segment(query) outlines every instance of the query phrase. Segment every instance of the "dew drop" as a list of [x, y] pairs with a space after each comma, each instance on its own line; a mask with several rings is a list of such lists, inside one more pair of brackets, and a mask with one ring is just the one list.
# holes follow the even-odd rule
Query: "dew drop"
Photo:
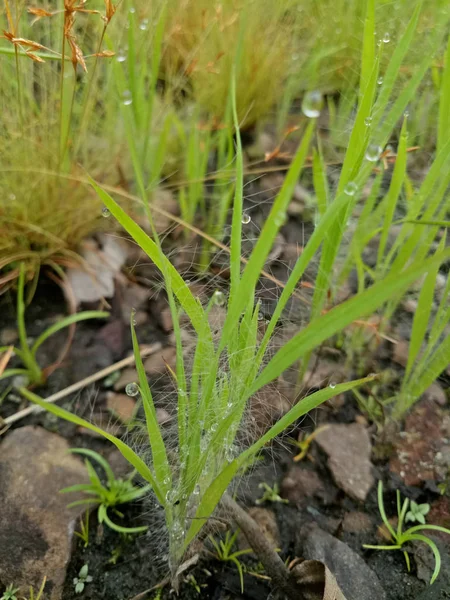
[[232, 447], [227, 447], [225, 451], [225, 457], [228, 462], [230, 462], [233, 460], [234, 456], [233, 450]]
[[322, 94], [318, 91], [312, 91], [306, 93], [303, 99], [301, 108], [305, 116], [309, 118], [315, 118], [319, 117], [323, 104], [323, 99]]
[[383, 37], [383, 43], [387, 44], [388, 43], [390, 42], [390, 34], [387, 32], [386, 32]]
[[377, 81], [378, 85], [382, 85], [384, 80], [383, 81], [383, 77], [380, 76]]
[[241, 223], [246, 224], [250, 223], [251, 219], [251, 216], [247, 213], [245, 211], [242, 215]]
[[147, 30], [148, 26], [148, 19], [143, 19], [139, 25], [140, 30], [144, 31]]
[[129, 12], [132, 14], [134, 14], [136, 11], [135, 7], [130, 7]]
[[373, 118], [369, 116], [365, 118], [364, 122], [367, 127], [371, 126]]
[[216, 290], [213, 295], [213, 303], [218, 306], [224, 306], [226, 302], [226, 298], [224, 293], [219, 290]]
[[119, 49], [116, 55], [116, 58], [117, 62], [121, 63], [126, 61], [127, 57], [127, 56], [124, 50], [123, 49]]
[[376, 162], [378, 161], [380, 157], [382, 152], [382, 148], [379, 146], [375, 144], [369, 144], [366, 151], [365, 156], [366, 159], [371, 162]]
[[211, 432], [215, 433], [216, 432], [218, 428], [217, 423], [215, 423], [211, 425]]
[[167, 485], [170, 483], [170, 479], [171, 478], [168, 477], [164, 478], [163, 482], [166, 486]]
[[178, 395], [182, 397], [186, 397], [186, 392], [181, 388], [179, 388], [178, 391]]
[[262, 312], [261, 311], [259, 312], [257, 317], [258, 321], [260, 321], [264, 320], [264, 316]]
[[355, 194], [357, 190], [357, 185], [353, 182], [349, 182], [346, 186], [344, 190], [344, 191], [347, 195], [351, 196], [355, 195]]
[[195, 489], [194, 487], [193, 494], [194, 496], [198, 496], [200, 494], [201, 488], [200, 490], [200, 485], [198, 484], [196, 484]]
[[102, 216], [106, 218], [108, 218], [110, 215], [111, 214], [108, 208], [106, 206], [102, 208]]
[[125, 388], [125, 391], [127, 395], [132, 397], [137, 396], [139, 392], [139, 388], [137, 384], [133, 382], [134, 383], [128, 383]]
[[405, 110], [403, 114], [405, 118], [408, 118], [410, 113], [409, 112], [408, 110]]
[[122, 96], [124, 105], [127, 106], [131, 105], [133, 101], [132, 99], [132, 95], [130, 90], [125, 90]]
[[332, 389], [336, 388], [336, 383], [334, 382], [330, 382], [329, 387]]

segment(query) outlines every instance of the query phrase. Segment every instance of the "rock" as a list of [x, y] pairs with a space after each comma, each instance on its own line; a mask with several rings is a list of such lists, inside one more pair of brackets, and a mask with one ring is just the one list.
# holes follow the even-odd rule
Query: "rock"
[[115, 287], [114, 280], [126, 260], [126, 250], [119, 240], [107, 235], [101, 235], [101, 246], [93, 240], [84, 241], [84, 246], [80, 253], [84, 260], [85, 268], [76, 267], [67, 269], [67, 276], [72, 288], [77, 305], [83, 302], [95, 302], [103, 298], [109, 298], [113, 296]]
[[314, 525], [301, 528], [299, 538], [301, 548], [296, 549], [296, 554], [310, 560], [322, 561], [335, 577], [339, 586], [347, 600], [384, 600], [386, 595], [377, 576], [367, 565], [363, 559], [346, 544]]
[[434, 382], [430, 387], [426, 389], [422, 396], [425, 401], [432, 401], [436, 403], [441, 406], [445, 406], [447, 403], [447, 397], [445, 392], [438, 382]]
[[140, 285], [129, 282], [123, 291], [121, 301], [121, 310], [123, 322], [128, 326], [130, 323], [130, 316], [134, 310], [134, 320], [136, 325], [140, 325], [145, 322], [146, 312], [138, 310], [148, 301], [150, 293], [148, 289]]
[[360, 511], [355, 511], [346, 513], [342, 522], [342, 528], [344, 532], [348, 533], [357, 534], [368, 533], [372, 530], [373, 522], [369, 515]]
[[146, 373], [150, 376], [154, 376], [163, 374], [167, 372], [167, 366], [173, 369], [176, 364], [176, 350], [173, 346], [168, 346], [154, 353], [144, 360], [144, 366]]
[[136, 369], [132, 367], [129, 367], [124, 369], [121, 373], [119, 378], [114, 384], [114, 391], [120, 391], [124, 390], [127, 384], [135, 382], [138, 382], [138, 375]]
[[370, 458], [371, 454], [371, 444], [369, 434], [363, 426], [357, 423], [347, 425], [333, 424], [318, 434], [315, 439], [321, 448], [328, 456], [328, 465], [338, 487], [355, 500], [365, 501], [368, 493], [374, 482], [371, 470], [372, 466]]
[[394, 344], [392, 360], [401, 366], [406, 367], [408, 359], [409, 348], [409, 344], [406, 340], [401, 340]]
[[323, 500], [325, 493], [325, 489], [323, 484], [314, 470], [306, 469], [296, 466], [292, 466], [282, 481], [281, 486], [281, 496], [289, 500], [289, 503], [299, 506], [312, 497], [317, 497]]
[[13, 583], [22, 589], [21, 595], [28, 594], [30, 584], [37, 590], [46, 574], [47, 580], [45, 599], [60, 600], [68, 562], [70, 558], [73, 535], [77, 517], [84, 512], [85, 506], [68, 509], [66, 504], [77, 499], [77, 494], [63, 495], [58, 492], [65, 487], [89, 482], [86, 470], [80, 459], [68, 453], [69, 446], [64, 439], [39, 427], [27, 426], [10, 432], [0, 446], [0, 584], [6, 585]]
[[118, 417], [119, 420], [124, 423], [128, 423], [133, 418], [136, 407], [136, 400], [133, 398], [125, 394], [109, 393], [107, 394], [106, 405], [108, 410], [112, 412], [114, 416]]
[[0, 346], [9, 346], [15, 344], [18, 339], [18, 331], [14, 328], [6, 327], [1, 330], [0, 335]]
[[404, 429], [395, 440], [394, 449], [389, 465], [391, 471], [398, 474], [407, 486], [420, 486], [423, 482], [436, 479], [437, 473], [437, 467], [436, 458], [446, 443], [442, 428], [445, 423], [442, 410], [433, 402], [422, 402], [413, 408], [410, 414], [406, 417]]
[[163, 330], [167, 333], [172, 331], [173, 329], [173, 322], [171, 312], [169, 307], [168, 306], [161, 310], [159, 314], [159, 318], [160, 324]]
[[[248, 514], [254, 519], [266, 537], [274, 548], [279, 548], [281, 545], [281, 540], [277, 522], [274, 513], [270, 510], [260, 507], [253, 507], [248, 510]], [[247, 546], [248, 548], [248, 542], [246, 542]]]
[[172, 418], [170, 414], [164, 409], [159, 407], [160, 408], [156, 408], [156, 414], [158, 423], [162, 425], [163, 424], [169, 422]]

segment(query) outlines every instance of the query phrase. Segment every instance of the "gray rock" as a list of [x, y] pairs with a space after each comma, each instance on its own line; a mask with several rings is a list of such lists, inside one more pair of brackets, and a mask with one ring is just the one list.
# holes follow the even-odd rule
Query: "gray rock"
[[347, 600], [385, 600], [386, 595], [377, 576], [367, 565], [363, 559], [346, 544], [314, 525], [303, 527], [300, 532], [301, 556], [309, 560], [317, 560], [323, 562], [333, 574], [339, 586]]
[[371, 469], [371, 444], [369, 435], [364, 426], [358, 423], [353, 423], [348, 425], [340, 424], [333, 424], [318, 434], [315, 440], [328, 456], [328, 465], [338, 487], [355, 500], [364, 501], [374, 481]]
[[69, 446], [63, 438], [40, 427], [27, 426], [13, 431], [7, 435], [0, 445], [0, 584], [7, 585], [12, 583], [21, 587], [23, 593], [28, 593], [30, 584], [37, 590], [47, 575], [46, 600], [60, 600], [68, 562], [70, 558], [73, 534], [77, 517], [86, 509], [82, 506], [67, 510], [67, 503], [77, 499], [77, 495], [58, 494], [62, 488], [76, 484], [88, 483], [86, 469], [79, 459], [67, 453]]

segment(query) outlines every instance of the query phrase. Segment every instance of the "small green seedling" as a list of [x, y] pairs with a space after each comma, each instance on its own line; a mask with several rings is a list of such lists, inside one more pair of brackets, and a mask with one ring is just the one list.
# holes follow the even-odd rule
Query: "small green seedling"
[[78, 576], [73, 579], [73, 583], [75, 588], [75, 593], [80, 594], [84, 591], [85, 585], [93, 581], [93, 577], [88, 574], [88, 566], [86, 563], [80, 570]]
[[218, 542], [211, 536], [208, 536], [216, 551], [215, 557], [222, 562], [233, 562], [238, 570], [242, 594], [244, 591], [244, 581], [243, 577], [244, 569], [238, 557], [254, 552], [249, 548], [232, 552], [232, 549], [235, 544], [239, 532], [239, 528], [233, 533], [226, 531], [225, 539]]
[[306, 457], [312, 442], [318, 434], [327, 429], [328, 429], [329, 425], [323, 425], [314, 430], [311, 434], [308, 435], [302, 434], [298, 441], [293, 440], [292, 443], [300, 449], [300, 452], [293, 459], [296, 463], [302, 460]]
[[74, 531], [75, 535], [81, 539], [84, 543], [84, 548], [87, 548], [89, 544], [89, 518], [90, 514], [89, 509], [87, 509], [84, 518], [80, 518], [80, 531]]
[[[398, 517], [397, 530], [394, 530], [386, 515], [384, 506], [383, 495], [383, 484], [379, 480], [378, 489], [378, 504], [381, 517], [393, 543], [390, 545], [363, 545], [364, 548], [378, 550], [402, 550], [404, 555], [408, 571], [410, 570], [410, 560], [408, 552], [404, 547], [408, 542], [420, 541], [428, 545], [431, 549], [434, 555], [435, 561], [435, 566], [433, 574], [430, 581], [430, 585], [434, 583], [439, 574], [441, 565], [441, 559], [440, 552], [435, 542], [428, 537], [420, 533], [425, 530], [431, 530], [443, 532], [450, 535], [450, 530], [440, 526], [423, 524], [414, 526], [403, 532], [403, 526], [407, 516], [408, 509], [410, 502], [408, 498], [405, 498], [402, 505], [399, 489], [397, 492], [397, 509]], [[426, 513], [420, 512], [423, 519]], [[429, 506], [427, 505], [418, 505], [421, 506]]]
[[272, 488], [266, 482], [262, 482], [258, 485], [259, 489], [264, 489], [263, 496], [254, 502], [258, 505], [262, 504], [265, 502], [279, 502], [287, 504], [289, 500], [282, 498], [279, 494], [280, 490], [278, 485], [276, 482]]
[[[108, 515], [108, 509], [113, 509], [114, 513], [120, 517], [124, 515], [117, 510], [116, 506], [138, 499], [148, 493], [151, 488], [149, 485], [138, 487], [132, 484], [132, 480], [136, 473], [134, 470], [127, 479], [116, 478], [109, 464], [104, 458], [94, 451], [80, 448], [70, 450], [71, 452], [81, 454], [89, 457], [96, 461], [103, 469], [106, 475], [107, 480], [106, 485], [103, 485], [100, 479], [90, 461], [86, 459], [85, 463], [91, 483], [74, 485], [60, 490], [61, 493], [82, 492], [94, 497], [75, 501], [68, 505], [70, 507], [81, 505], [98, 505], [98, 519], [100, 523], [104, 523], [112, 529], [120, 533], [139, 533], [147, 530], [147, 526], [131, 527], [129, 528], [118, 525], [112, 521]], [[85, 535], [82, 532], [79, 536], [85, 539]]]
[[410, 503], [410, 510], [406, 513], [405, 522], [411, 521], [412, 522], [417, 522], [425, 526], [425, 517], [428, 513], [430, 509], [430, 505], [427, 503], [421, 504], [417, 504], [413, 499]]
[[[52, 335], [64, 328], [81, 321], [89, 319], [96, 319], [109, 317], [109, 313], [101, 311], [86, 311], [70, 315], [46, 329], [30, 347], [28, 340], [25, 323], [25, 309], [26, 305], [24, 297], [25, 281], [25, 266], [21, 264], [18, 282], [17, 299], [17, 323], [20, 346], [20, 348], [13, 348], [12, 352], [19, 357], [23, 364], [23, 368], [13, 368], [4, 370], [0, 376], [0, 380], [8, 378], [17, 375], [25, 377], [31, 384], [41, 384], [45, 382], [46, 374], [37, 361], [36, 354], [40, 346]], [[4, 346], [0, 348], [0, 353], [8, 351], [8, 347]]]
[[18, 600], [17, 595], [15, 595], [19, 592], [19, 588], [15, 588], [11, 583], [6, 589], [2, 596], [0, 600]]

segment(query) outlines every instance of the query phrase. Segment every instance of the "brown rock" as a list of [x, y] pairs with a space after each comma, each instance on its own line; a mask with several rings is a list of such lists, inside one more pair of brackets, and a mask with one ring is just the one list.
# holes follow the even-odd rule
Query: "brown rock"
[[408, 341], [401, 340], [394, 344], [392, 360], [396, 363], [404, 367], [406, 367], [408, 359], [409, 345]]
[[148, 357], [144, 362], [144, 366], [146, 373], [150, 376], [160, 375], [167, 372], [167, 364], [170, 368], [174, 368], [176, 363], [176, 349], [171, 346], [167, 346]]
[[302, 468], [294, 465], [290, 469], [285, 476], [281, 484], [281, 496], [289, 500], [289, 503], [299, 506], [310, 498], [315, 497], [323, 498], [325, 493], [325, 489], [322, 482], [319, 478], [316, 472], [311, 470]]
[[[276, 519], [274, 513], [270, 510], [260, 507], [253, 507], [248, 510], [248, 514], [256, 521], [265, 536], [274, 548], [279, 548], [281, 544], [281, 539]], [[248, 548], [248, 541], [247, 546]]]
[[444, 423], [442, 410], [433, 402], [422, 402], [413, 409], [406, 419], [404, 429], [395, 441], [394, 451], [389, 464], [391, 471], [398, 474], [407, 485], [419, 485], [428, 480], [434, 480], [436, 476], [436, 456], [445, 444], [443, 438], [442, 427]]
[[136, 400], [133, 398], [125, 394], [109, 393], [107, 397], [106, 405], [109, 411], [110, 411], [116, 416], [124, 423], [128, 422], [133, 418], [136, 407]]
[[143, 316], [139, 315], [141, 308], [145, 305], [149, 298], [150, 292], [147, 288], [131, 282], [127, 282], [127, 286], [122, 291], [121, 305], [122, 319], [128, 326], [130, 323], [130, 318], [133, 312], [134, 314], [134, 320], [136, 325], [142, 324]]
[[365, 427], [357, 423], [347, 425], [333, 424], [318, 434], [315, 440], [328, 456], [328, 465], [336, 483], [345, 493], [356, 500], [364, 501], [374, 482], [373, 476], [371, 471], [372, 467], [370, 458], [371, 454], [371, 444], [369, 435]]
[[447, 403], [447, 397], [445, 392], [443, 388], [435, 381], [430, 387], [426, 389], [422, 396], [425, 401], [430, 400], [435, 402], [441, 406], [445, 406]]
[[360, 511], [354, 511], [345, 514], [342, 524], [342, 528], [344, 532], [358, 534], [365, 533], [369, 533], [373, 526], [373, 522], [369, 515]]
[[114, 384], [114, 391], [120, 391], [124, 390], [127, 384], [139, 381], [138, 380], [138, 375], [136, 369], [132, 367], [124, 369], [121, 373], [119, 378]]
[[18, 339], [18, 332], [15, 328], [5, 327], [0, 333], [0, 345], [4, 346], [8, 346], [14, 344]]
[[77, 499], [75, 494], [64, 495], [58, 493], [64, 487], [88, 482], [86, 469], [80, 460], [67, 452], [69, 446], [64, 439], [39, 427], [27, 426], [13, 431], [6, 436], [0, 447], [0, 581], [4, 586], [13, 583], [21, 588], [23, 594], [28, 594], [30, 584], [37, 590], [46, 574], [49, 593], [44, 596], [52, 600], [60, 600], [68, 562], [70, 558], [73, 533], [76, 518], [84, 511], [85, 507], [67, 508], [67, 503]]

